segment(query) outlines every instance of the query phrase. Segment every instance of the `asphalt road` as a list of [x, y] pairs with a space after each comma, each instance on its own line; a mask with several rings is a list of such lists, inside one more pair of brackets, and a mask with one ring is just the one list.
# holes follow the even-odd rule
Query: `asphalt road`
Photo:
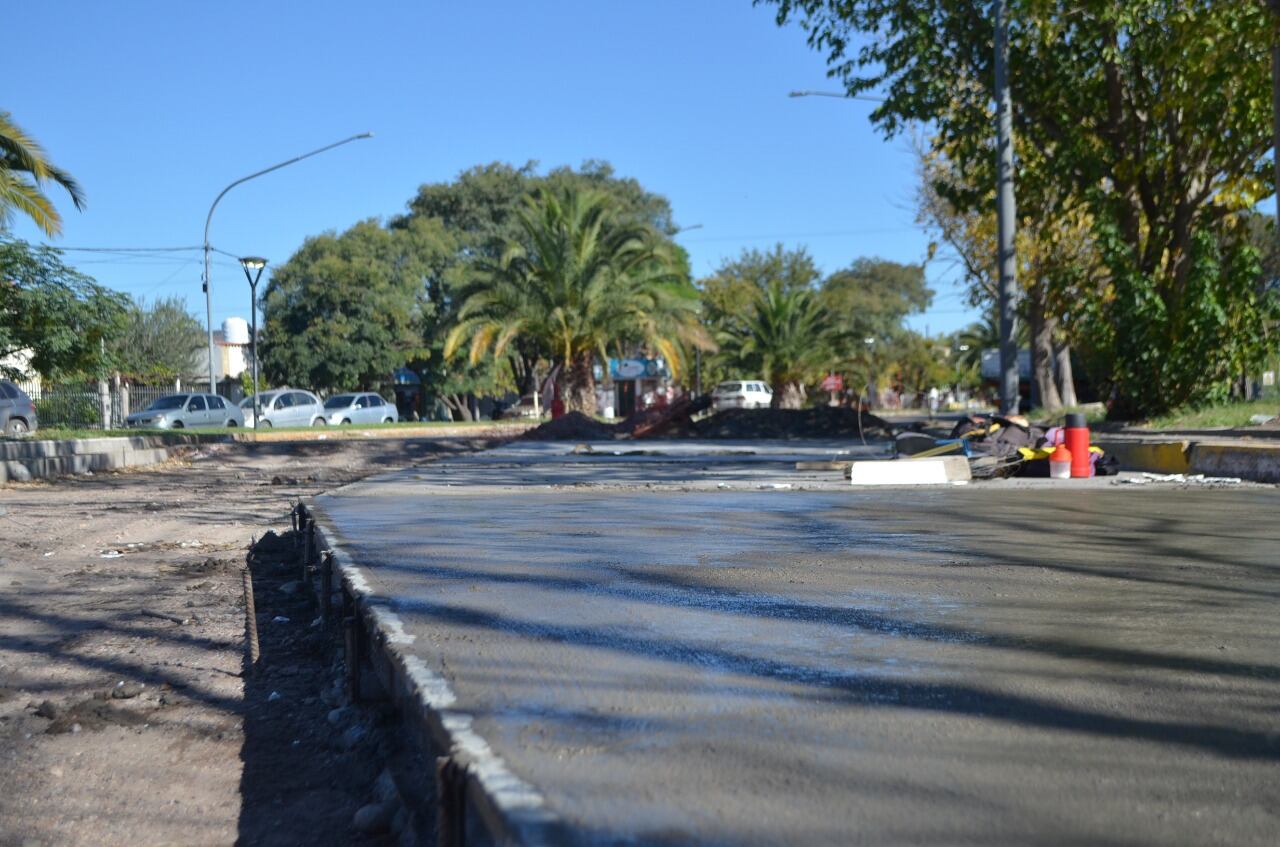
[[833, 844], [1275, 844], [1280, 836], [1280, 545], [1280, 490], [1258, 486], [1223, 490], [1089, 483], [986, 484], [926, 489], [854, 490], [832, 473], [796, 473], [797, 445], [645, 445], [647, 456], [614, 442], [574, 456], [564, 444], [516, 447], [373, 478], [318, 499], [316, 505], [401, 631], [391, 640], [445, 683], [448, 708], [476, 737], [474, 744], [555, 822], [552, 839], [586, 843]]

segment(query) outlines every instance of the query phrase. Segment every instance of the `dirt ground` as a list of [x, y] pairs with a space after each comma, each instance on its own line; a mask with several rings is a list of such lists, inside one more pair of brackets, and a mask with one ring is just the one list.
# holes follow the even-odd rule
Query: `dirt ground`
[[75, 845], [391, 844], [385, 779], [379, 780], [380, 763], [390, 755], [377, 713], [348, 706], [338, 685], [340, 658], [311, 625], [312, 612], [282, 559], [259, 555], [254, 586], [262, 648], [260, 670], [246, 681], [243, 573], [250, 539], [289, 528], [289, 509], [297, 500], [368, 474], [482, 446], [479, 440], [377, 441], [213, 445], [180, 460], [148, 469], [0, 486], [0, 846]]

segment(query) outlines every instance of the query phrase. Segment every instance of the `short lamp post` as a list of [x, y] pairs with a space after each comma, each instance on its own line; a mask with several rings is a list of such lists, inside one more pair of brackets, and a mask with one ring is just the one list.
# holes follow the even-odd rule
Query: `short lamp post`
[[254, 430], [258, 428], [260, 413], [258, 377], [257, 330], [257, 311], [256, 286], [267, 263], [266, 259], [259, 257], [243, 257], [240, 261], [250, 285], [251, 289], [251, 340], [250, 340], [252, 367]]

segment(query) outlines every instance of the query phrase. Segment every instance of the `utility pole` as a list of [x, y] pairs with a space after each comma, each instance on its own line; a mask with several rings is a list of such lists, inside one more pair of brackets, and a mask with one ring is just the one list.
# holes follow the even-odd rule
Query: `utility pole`
[[995, 91], [997, 111], [997, 207], [998, 238], [1000, 359], [1000, 412], [1004, 415], [1017, 414], [1019, 406], [1019, 376], [1015, 310], [1017, 293], [1015, 241], [1016, 219], [1011, 103], [1008, 76], [1008, 39], [1007, 0], [993, 0], [995, 27]]

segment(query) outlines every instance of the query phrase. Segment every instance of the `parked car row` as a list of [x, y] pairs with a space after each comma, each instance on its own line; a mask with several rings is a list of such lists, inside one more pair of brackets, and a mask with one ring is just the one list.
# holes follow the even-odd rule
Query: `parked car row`
[[[399, 418], [396, 405], [373, 392], [355, 392], [336, 395], [324, 401], [312, 392], [289, 388], [280, 388], [260, 393], [258, 400], [258, 428], [395, 423]], [[195, 427], [253, 427], [255, 421], [254, 396], [247, 397], [237, 405], [216, 394], [185, 392], [161, 396], [145, 409], [128, 415], [123, 424], [129, 428], [180, 429]], [[9, 437], [19, 437], [36, 431], [38, 424], [35, 402], [12, 381], [0, 380], [0, 432]]]
[[[398, 419], [396, 406], [375, 393], [361, 392], [336, 395], [323, 402], [312, 392], [289, 388], [281, 388], [259, 393], [257, 404], [257, 428], [393, 423]], [[146, 410], [131, 414], [126, 419], [126, 427], [177, 429], [191, 427], [253, 427], [255, 422], [255, 397], [244, 398], [237, 406], [216, 395], [192, 393], [182, 393], [163, 396], [152, 403]]]

